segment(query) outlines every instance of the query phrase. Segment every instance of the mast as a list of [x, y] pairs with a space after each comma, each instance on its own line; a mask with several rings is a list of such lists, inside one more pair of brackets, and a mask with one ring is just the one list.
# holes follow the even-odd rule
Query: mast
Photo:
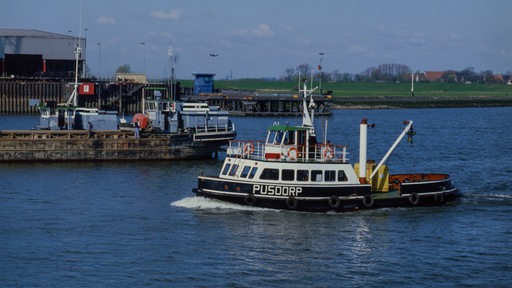
[[78, 39], [77, 43], [75, 42], [74, 52], [75, 56], [75, 79], [73, 84], [74, 86], [73, 91], [70, 97], [66, 103], [67, 107], [71, 105], [71, 102], [75, 107], [78, 106], [78, 81], [79, 59], [82, 52], [81, 43], [82, 18], [82, 1], [80, 1], [80, 10], [79, 31]]
[[176, 100], [175, 98], [174, 91], [173, 82], [174, 84], [174, 79], [175, 75], [174, 75], [173, 58], [173, 54], [172, 41], [170, 41], [169, 44], [169, 48], [168, 52], [170, 63], [170, 79], [169, 77], [170, 85], [170, 99], [172, 100]]
[[[303, 89], [298, 91], [302, 92], [303, 96], [303, 121], [302, 126], [310, 128], [311, 134], [312, 136], [316, 136], [314, 128], [313, 119], [314, 121], [314, 109], [315, 105], [312, 94], [318, 87], [313, 88], [308, 90], [307, 85], [307, 80], [303, 79]], [[307, 99], [308, 95], [310, 98], [309, 104], [308, 106]]]

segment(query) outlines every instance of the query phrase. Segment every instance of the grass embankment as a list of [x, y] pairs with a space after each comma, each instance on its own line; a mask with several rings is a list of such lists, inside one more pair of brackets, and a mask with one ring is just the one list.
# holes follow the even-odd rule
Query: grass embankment
[[[411, 83], [332, 83], [322, 83], [322, 91], [333, 91], [334, 103], [340, 107], [357, 107], [361, 108], [372, 107], [376, 108], [403, 107], [489, 107], [512, 106], [512, 85], [498, 84], [472, 84], [450, 83], [414, 83], [414, 97], [411, 93]], [[239, 80], [216, 80], [215, 84], [216, 88], [225, 89], [254, 90], [284, 92], [297, 92], [298, 82], [284, 82], [247, 79]]]

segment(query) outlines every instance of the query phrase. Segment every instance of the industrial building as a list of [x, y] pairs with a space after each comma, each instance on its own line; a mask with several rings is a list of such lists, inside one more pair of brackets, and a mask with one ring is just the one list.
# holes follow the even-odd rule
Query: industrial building
[[42, 77], [47, 78], [73, 78], [75, 69], [75, 47], [79, 45], [82, 49], [79, 58], [79, 74], [82, 74], [84, 64], [86, 57], [85, 53], [86, 39], [67, 35], [28, 29], [8, 29], [0, 28], [0, 76], [5, 77], [16, 78], [20, 77], [27, 78], [38, 78]]

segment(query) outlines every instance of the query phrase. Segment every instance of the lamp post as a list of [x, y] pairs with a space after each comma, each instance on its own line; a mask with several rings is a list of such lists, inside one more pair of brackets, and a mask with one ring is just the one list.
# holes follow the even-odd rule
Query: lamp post
[[101, 91], [102, 85], [99, 81], [101, 80], [101, 43], [99, 42], [95, 44], [99, 45], [98, 46], [99, 51], [98, 56], [98, 109], [101, 109]]
[[213, 65], [212, 69], [213, 71], [211, 72], [216, 72], [214, 71], [215, 69], [215, 58], [219, 56], [219, 54], [217, 53], [211, 53], [208, 55], [213, 58], [213, 62], [212, 66]]
[[99, 51], [98, 56], [98, 79], [102, 78], [101, 77], [101, 43], [99, 42], [95, 44], [99, 45], [98, 46]]
[[145, 54], [146, 56], [145, 42], [140, 42], [140, 43], [143, 47], [144, 51], [143, 52], [143, 60], [144, 70], [144, 74], [146, 74], [146, 58]]
[[322, 52], [319, 52], [320, 58], [320, 64], [318, 65], [318, 69], [320, 72], [320, 77], [319, 86], [320, 94], [322, 94], [322, 85], [321, 87], [322, 81], [322, 68], [323, 56], [326, 55]]

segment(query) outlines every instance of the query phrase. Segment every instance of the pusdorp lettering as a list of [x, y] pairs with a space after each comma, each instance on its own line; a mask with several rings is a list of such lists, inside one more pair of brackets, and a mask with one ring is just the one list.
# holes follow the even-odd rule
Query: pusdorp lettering
[[293, 196], [295, 197], [300, 196], [298, 195], [302, 193], [302, 187], [291, 186], [271, 185], [261, 185], [257, 184], [253, 186], [253, 193], [256, 194], [274, 196]]

